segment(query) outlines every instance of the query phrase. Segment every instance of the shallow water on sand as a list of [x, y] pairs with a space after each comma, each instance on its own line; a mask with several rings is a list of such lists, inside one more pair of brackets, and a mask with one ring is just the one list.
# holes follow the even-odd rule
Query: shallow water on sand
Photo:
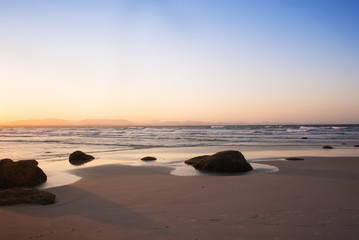
[[277, 172], [279, 169], [276, 167], [270, 165], [264, 164], [254, 163], [250, 163], [254, 169], [251, 171], [240, 173], [231, 174], [227, 173], [215, 173], [199, 171], [192, 167], [193, 166], [185, 165], [177, 168], [171, 171], [172, 176], [173, 175], [180, 176], [241, 176], [257, 174], [264, 174]]
[[[119, 152], [102, 153], [95, 156], [94, 160], [83, 165], [77, 166], [71, 165], [68, 160], [63, 160], [55, 161], [51, 160], [47, 161], [45, 160], [39, 161], [39, 166], [48, 174], [48, 182], [42, 187], [47, 188], [69, 184], [80, 179], [79, 177], [73, 174], [71, 170], [105, 165], [110, 164], [117, 164], [135, 166], [150, 166], [169, 167], [169, 174], [180, 176], [203, 176], [214, 175], [197, 171], [191, 166], [185, 164], [184, 161], [192, 157], [209, 154], [213, 154], [219, 151], [230, 150], [237, 150], [242, 152], [245, 157], [252, 165], [254, 170], [250, 172], [238, 174], [239, 175], [262, 174], [267, 174], [274, 173], [280, 169], [266, 164], [267, 161], [284, 161], [288, 157], [300, 157], [304, 158], [310, 156], [326, 157], [343, 156], [359, 156], [359, 148], [347, 149], [335, 149], [329, 150], [321, 149], [305, 149], [301, 148], [293, 149], [289, 149], [277, 148], [277, 150], [257, 148], [229, 147], [217, 146], [215, 147], [199, 147], [177, 148], [159, 148], [131, 150]], [[157, 161], [146, 162], [139, 160], [145, 156], [153, 156], [157, 158]]]

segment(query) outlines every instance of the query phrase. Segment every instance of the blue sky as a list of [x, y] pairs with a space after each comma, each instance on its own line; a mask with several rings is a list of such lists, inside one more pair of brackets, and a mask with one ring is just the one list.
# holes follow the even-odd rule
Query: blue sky
[[8, 121], [21, 119], [60, 118], [75, 120], [90, 118], [124, 118], [135, 121], [161, 120], [166, 121], [187, 120], [244, 122], [249, 123], [272, 122], [325, 122], [359, 123], [359, 99], [357, 95], [359, 70], [359, 1], [320, 0], [304, 1], [275, 0], [249, 1], [144, 1], [0, 1], [0, 55], [1, 73], [0, 120]]

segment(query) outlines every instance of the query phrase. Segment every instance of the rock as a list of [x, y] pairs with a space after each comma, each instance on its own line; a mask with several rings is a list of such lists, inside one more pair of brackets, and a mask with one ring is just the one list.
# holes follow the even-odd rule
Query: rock
[[34, 186], [46, 182], [47, 178], [46, 174], [37, 166], [39, 163], [35, 160], [23, 160], [15, 162], [10, 159], [4, 159], [0, 161], [0, 189], [13, 187]]
[[328, 145], [326, 145], [321, 148], [325, 149], [333, 149], [333, 147]]
[[53, 204], [55, 201], [56, 197], [54, 194], [40, 190], [32, 188], [24, 187], [14, 187], [9, 189], [1, 190], [0, 193], [0, 205], [9, 205], [25, 203], [42, 204], [42, 205]]
[[359, 147], [359, 144], [355, 144], [357, 145], [354, 145], [354, 147]]
[[224, 151], [211, 155], [207, 155], [195, 157], [185, 161], [185, 163], [191, 165], [197, 169], [200, 170], [216, 172], [227, 172], [229, 173], [244, 172], [253, 170], [252, 166], [248, 163], [243, 155], [238, 151], [234, 151], [230, 150], [228, 151]]
[[308, 137], [303, 137], [300, 139], [308, 139]]
[[151, 156], [147, 156], [140, 159], [143, 161], [154, 161], [158, 159], [156, 158]]
[[70, 154], [69, 158], [69, 162], [73, 165], [79, 166], [77, 165], [82, 165], [93, 160], [94, 158], [94, 157], [85, 153], [81, 151], [76, 151], [71, 154]]
[[0, 160], [0, 167], [4, 165], [5, 164], [13, 162], [13, 160], [9, 159], [4, 159]]
[[287, 157], [289, 158], [285, 158], [285, 160], [294, 161], [301, 160], [305, 160], [303, 158], [293, 157]]

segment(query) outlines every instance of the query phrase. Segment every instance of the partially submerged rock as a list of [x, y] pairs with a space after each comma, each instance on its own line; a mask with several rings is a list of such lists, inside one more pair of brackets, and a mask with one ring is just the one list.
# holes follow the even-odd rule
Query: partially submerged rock
[[39, 204], [43, 205], [52, 204], [55, 202], [56, 197], [54, 194], [44, 191], [32, 188], [26, 187], [14, 187], [9, 189], [1, 190], [0, 193], [0, 205], [9, 205], [25, 203]]
[[35, 160], [23, 160], [15, 162], [10, 159], [4, 159], [0, 161], [0, 189], [13, 187], [34, 186], [42, 183], [47, 181], [47, 177], [45, 173], [37, 166], [38, 162]]
[[243, 155], [238, 151], [234, 151], [230, 150], [228, 151], [224, 151], [211, 155], [207, 155], [195, 157], [185, 161], [185, 163], [191, 165], [195, 168], [199, 170], [209, 171], [214, 172], [224, 172], [231, 173], [244, 172], [253, 170], [252, 166], [248, 163]]
[[151, 156], [147, 156], [140, 159], [143, 161], [154, 161], [158, 159], [156, 158]]
[[326, 145], [321, 148], [325, 149], [333, 149], [333, 147], [328, 145]]
[[69, 162], [73, 165], [79, 166], [77, 165], [82, 165], [93, 160], [94, 158], [94, 157], [85, 153], [81, 151], [76, 151], [71, 154], [70, 154], [69, 158]]

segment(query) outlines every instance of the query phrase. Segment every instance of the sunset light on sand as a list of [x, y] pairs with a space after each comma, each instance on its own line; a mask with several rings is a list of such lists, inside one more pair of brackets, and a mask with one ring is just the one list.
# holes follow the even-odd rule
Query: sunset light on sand
[[146, 240], [265, 240], [269, 239], [302, 240], [359, 240], [359, 0], [0, 0], [0, 240], [40, 239], [45, 240]]
[[16, 1], [0, 1], [0, 62], [1, 66], [0, 77], [0, 122], [20, 120], [56, 118], [70, 120], [97, 119], [124, 119], [136, 122], [157, 121], [193, 121], [247, 123], [359, 123], [359, 100], [357, 92], [359, 88], [359, 32], [358, 1], [337, 1], [333, 0], [313, 1], [287, 1], [283, 0], [263, 1], [53, 1]]

